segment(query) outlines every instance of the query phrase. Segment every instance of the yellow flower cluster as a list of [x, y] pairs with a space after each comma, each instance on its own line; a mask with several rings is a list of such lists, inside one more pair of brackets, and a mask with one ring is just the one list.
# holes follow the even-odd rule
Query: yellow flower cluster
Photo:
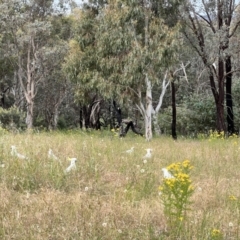
[[238, 135], [236, 134], [231, 134], [233, 135], [229, 136], [230, 139], [234, 138], [237, 139], [238, 137]]
[[184, 170], [189, 170], [193, 168], [193, 165], [192, 167], [189, 160], [184, 160], [182, 163], [180, 162], [170, 164], [167, 168], [170, 172], [182, 172], [184, 168]]
[[225, 136], [225, 135], [224, 131], [219, 132], [215, 131], [212, 131], [212, 129], [209, 133], [209, 140], [218, 139], [220, 139], [224, 140]]
[[188, 204], [191, 205], [190, 198], [194, 191], [194, 187], [192, 186], [192, 182], [189, 175], [190, 171], [193, 167], [191, 165], [189, 160], [185, 160], [182, 162], [178, 162], [170, 164], [167, 168], [172, 177], [167, 178], [166, 176], [163, 180], [162, 184], [159, 188], [161, 195], [160, 195], [164, 205], [164, 210], [165, 214], [169, 217], [169, 221], [170, 221], [172, 225], [175, 221], [176, 224], [183, 221], [185, 215], [187, 210], [189, 210]]
[[[188, 190], [193, 189], [193, 187], [190, 188], [191, 184], [191, 182], [189, 174], [190, 170], [194, 167], [191, 165], [189, 160], [184, 160], [183, 162], [179, 162], [170, 164], [167, 168], [167, 170], [175, 177], [171, 178], [165, 178], [163, 181], [163, 182], [166, 187], [175, 188], [175, 191], [177, 187], [178, 188], [183, 190], [184, 189], [185, 191]], [[186, 186], [188, 186], [187, 190], [186, 188]]]
[[190, 184], [191, 182], [189, 174], [190, 170], [194, 167], [191, 165], [189, 160], [184, 160], [182, 163], [180, 162], [170, 164], [167, 168], [169, 172], [171, 172], [174, 177], [174, 178], [166, 179], [165, 178], [164, 183], [171, 188], [174, 188], [176, 184], [179, 185], [188, 185], [189, 188], [191, 186], [190, 190], [191, 189], [193, 189], [191, 185]]
[[236, 201], [237, 199], [234, 195], [230, 195], [229, 198], [231, 201]]
[[222, 234], [220, 230], [218, 229], [214, 229], [211, 231], [211, 235], [212, 239], [222, 239]]
[[176, 174], [176, 178], [179, 179], [177, 180], [183, 183], [190, 183], [191, 181], [188, 174], [183, 173], [180, 173]]
[[169, 178], [171, 179], [166, 179], [164, 180], [166, 185], [170, 188], [172, 188], [170, 189], [174, 188], [176, 181], [176, 179], [174, 178]]

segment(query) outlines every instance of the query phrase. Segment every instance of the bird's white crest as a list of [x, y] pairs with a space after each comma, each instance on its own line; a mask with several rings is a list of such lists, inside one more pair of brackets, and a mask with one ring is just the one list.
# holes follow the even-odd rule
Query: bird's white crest
[[134, 147], [131, 147], [131, 149], [127, 150], [126, 153], [132, 153], [134, 151]]
[[17, 152], [16, 146], [12, 145], [11, 148], [11, 155], [20, 159], [27, 159], [27, 157]]
[[67, 173], [71, 171], [71, 170], [75, 170], [76, 168], [76, 164], [77, 158], [68, 158], [69, 162], [70, 160], [70, 165], [65, 169], [65, 173]]
[[49, 149], [48, 154], [48, 158], [56, 160], [58, 160], [58, 157], [53, 153], [52, 149]]
[[148, 159], [152, 157], [152, 149], [149, 148], [145, 150], [147, 151], [147, 152], [145, 156], [142, 158], [147, 159]]
[[166, 168], [162, 168], [164, 178], [174, 178], [174, 177]]

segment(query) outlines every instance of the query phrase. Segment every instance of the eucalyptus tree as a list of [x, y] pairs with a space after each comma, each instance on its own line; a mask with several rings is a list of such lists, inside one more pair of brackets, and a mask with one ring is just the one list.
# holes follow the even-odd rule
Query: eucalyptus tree
[[1, 10], [0, 19], [1, 24], [0, 29], [5, 38], [4, 45], [6, 50], [5, 54], [9, 59], [11, 58], [16, 80], [15, 86], [20, 85], [20, 88], [26, 102], [26, 120], [27, 128], [30, 129], [33, 127], [33, 118], [35, 99], [40, 86], [46, 81], [51, 81], [49, 76], [50, 70], [54, 67], [54, 63], [57, 64], [57, 61], [53, 60], [58, 58], [66, 48], [60, 41], [53, 41], [53, 34], [52, 17], [55, 13], [55, 9], [53, 8], [54, 0], [49, 0], [45, 1], [39, 0], [19, 1], [21, 0], [1, 0], [0, 3]]
[[67, 53], [68, 49], [68, 41], [71, 35], [71, 20], [68, 16], [63, 16], [55, 15], [50, 18], [52, 28], [51, 33], [46, 44], [44, 48], [43, 54], [40, 55], [44, 76], [44, 80], [39, 87], [38, 94], [36, 97], [36, 111], [40, 117], [40, 118], [44, 117], [46, 125], [49, 130], [57, 128], [60, 107], [64, 100], [66, 96], [71, 90], [71, 85], [63, 71], [62, 64]]
[[[138, 108], [144, 118], [145, 126], [145, 136], [148, 141], [152, 139], [152, 115], [153, 111], [152, 100], [152, 88], [161, 83], [161, 79], [169, 65], [173, 61], [174, 53], [177, 48], [176, 34], [178, 26], [170, 29], [159, 16], [156, 16], [152, 10], [151, 2], [145, 1], [117, 2], [111, 1], [104, 9], [99, 17], [99, 26], [97, 34], [97, 46], [99, 61], [100, 72], [96, 76], [103, 92], [117, 93], [123, 100], [127, 98], [131, 100]], [[163, 92], [167, 84], [164, 83]]]
[[38, 93], [35, 99], [36, 110], [35, 112], [41, 115], [40, 117], [45, 119], [45, 121], [48, 130], [56, 129], [58, 121], [59, 115], [59, 109], [66, 96], [67, 93], [70, 89], [70, 85], [67, 78], [62, 71], [61, 67], [62, 61], [63, 61], [67, 51], [67, 45], [63, 42], [62, 44], [58, 43], [54, 46], [51, 47], [49, 46], [44, 49], [48, 52], [41, 57], [46, 59], [42, 59], [44, 63], [44, 80], [38, 88]]
[[[152, 103], [152, 88], [158, 85], [162, 85], [161, 79], [165, 77], [165, 82], [163, 82], [163, 91], [166, 90], [168, 79], [168, 73], [165, 72], [174, 59], [174, 54], [177, 47], [177, 43], [176, 38], [178, 27], [177, 25], [170, 29], [158, 15], [156, 15], [152, 8], [151, 2], [135, 0], [137, 1], [110, 1], [103, 7], [87, 6], [89, 7], [78, 11], [74, 16], [76, 22], [75, 31], [75, 38], [69, 42], [70, 50], [66, 62], [65, 69], [70, 77], [76, 84], [76, 98], [86, 100], [90, 93], [95, 94], [106, 99], [114, 98], [121, 103], [132, 101], [132, 105], [136, 105], [144, 118], [145, 124], [145, 135], [147, 140], [151, 140], [152, 136], [152, 115], [154, 111]], [[159, 110], [159, 106], [155, 109], [155, 113]]]
[[69, 18], [72, 20], [72, 30], [73, 38], [69, 42], [69, 50], [68, 55], [64, 64], [64, 68], [65, 72], [69, 79], [73, 82], [75, 90], [75, 98], [76, 102], [80, 104], [80, 110], [81, 126], [84, 128], [92, 127], [95, 128], [99, 128], [99, 115], [101, 108], [102, 96], [99, 90], [99, 85], [95, 77], [99, 69], [98, 66], [98, 59], [96, 47], [96, 35], [98, 24], [97, 19], [98, 11], [96, 7], [87, 5], [82, 9], [76, 9]]
[[[188, 41], [199, 55], [207, 70], [210, 84], [216, 107], [216, 127], [218, 131], [228, 131], [230, 134], [234, 132], [234, 121], [232, 97], [231, 90], [233, 72], [240, 70], [232, 67], [232, 57], [235, 52], [240, 50], [236, 49], [235, 42], [232, 40], [240, 23], [239, 17], [236, 13], [237, 5], [233, 0], [216, 0], [207, 1], [203, 0], [200, 2], [187, 2], [185, 6], [182, 10], [182, 19], [185, 24], [183, 31]], [[224, 97], [225, 91], [224, 82], [226, 82], [226, 95], [227, 117], [227, 122], [228, 126], [225, 125], [224, 110]]]
[[[27, 103], [27, 109], [26, 124], [30, 130], [33, 126], [33, 112], [34, 100], [36, 93], [38, 83], [42, 80], [43, 74], [39, 57], [43, 48], [46, 43], [47, 36], [50, 34], [50, 23], [46, 20], [48, 11], [49, 11], [48, 7], [44, 8], [45, 4], [41, 5], [43, 2], [33, 2], [35, 1], [24, 2], [16, 0], [7, 1], [3, 0], [1, 2], [1, 15], [0, 19], [1, 23], [1, 29], [5, 34], [9, 36], [10, 42], [5, 43], [9, 50], [8, 54], [15, 57], [14, 65], [16, 66], [17, 78], [20, 84]], [[46, 4], [49, 4], [53, 1], [46, 1]]]

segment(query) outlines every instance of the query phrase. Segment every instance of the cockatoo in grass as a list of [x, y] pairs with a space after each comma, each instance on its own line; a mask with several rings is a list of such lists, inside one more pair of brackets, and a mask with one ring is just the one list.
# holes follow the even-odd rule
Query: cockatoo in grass
[[51, 159], [58, 160], [58, 157], [53, 153], [52, 149], [49, 149], [48, 154], [48, 158]]
[[125, 152], [129, 154], [132, 153], [134, 151], [134, 147], [131, 147], [132, 148], [128, 150]]
[[11, 146], [11, 155], [20, 159], [27, 159], [27, 157], [17, 152], [16, 146]]
[[168, 178], [174, 178], [174, 177], [166, 168], [162, 168], [164, 178], [170, 179]]
[[143, 159], [150, 159], [152, 156], [152, 149], [149, 148], [145, 150], [147, 151], [147, 152], [145, 156], [143, 156]]
[[67, 173], [71, 171], [71, 170], [75, 170], [76, 168], [76, 164], [77, 158], [68, 158], [69, 161], [71, 161], [69, 166], [65, 169], [65, 173]]

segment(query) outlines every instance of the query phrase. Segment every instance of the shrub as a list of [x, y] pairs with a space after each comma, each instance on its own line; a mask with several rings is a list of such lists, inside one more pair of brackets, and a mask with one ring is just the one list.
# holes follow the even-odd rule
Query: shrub
[[16, 107], [12, 107], [8, 109], [6, 109], [0, 108], [0, 121], [2, 125], [2, 127], [7, 129], [12, 130], [21, 128], [24, 126], [23, 121], [24, 116]]
[[[199, 132], [203, 133], [207, 133], [211, 130], [215, 130], [216, 125], [215, 122], [215, 105], [212, 96], [196, 96], [194, 95], [184, 100], [181, 104], [177, 106], [177, 133], [183, 135], [192, 135], [196, 136]], [[167, 107], [159, 116], [160, 125], [164, 133], [171, 134], [172, 109], [171, 107]]]
[[159, 188], [161, 193], [161, 197], [164, 207], [164, 213], [167, 218], [169, 227], [173, 230], [179, 227], [183, 222], [186, 216], [186, 211], [189, 210], [190, 201], [190, 197], [191, 197], [194, 191], [191, 180], [189, 174], [192, 167], [189, 160], [184, 161], [170, 164], [167, 168], [171, 177], [167, 177], [163, 179], [162, 184]]

